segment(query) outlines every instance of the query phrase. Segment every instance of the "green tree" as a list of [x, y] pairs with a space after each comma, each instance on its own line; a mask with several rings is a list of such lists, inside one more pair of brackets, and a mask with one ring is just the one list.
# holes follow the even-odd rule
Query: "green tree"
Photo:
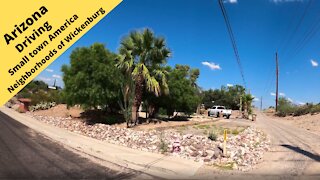
[[126, 37], [121, 41], [121, 45], [119, 51], [120, 56], [118, 58], [117, 67], [131, 76], [135, 84], [135, 95], [132, 107], [132, 119], [136, 124], [138, 120], [138, 108], [140, 107], [143, 97], [143, 93], [145, 89], [149, 92], [152, 92], [155, 96], [159, 96], [162, 93], [168, 93], [168, 88], [167, 81], [165, 73], [162, 68], [166, 63], [167, 59], [170, 55], [170, 51], [166, 46], [165, 39], [160, 37], [156, 37], [152, 31], [146, 28], [143, 32], [133, 31]]
[[239, 109], [240, 102], [240, 98], [244, 93], [245, 95], [245, 89], [243, 86], [239, 85], [236, 85], [228, 87], [223, 86], [219, 89], [212, 90], [212, 89], [207, 90], [202, 92], [202, 101], [207, 109], [213, 106], [214, 105], [222, 105], [235, 110], [235, 109]]
[[127, 125], [127, 128], [129, 128], [132, 123], [131, 119], [132, 115], [132, 108], [134, 97], [134, 83], [131, 77], [125, 76], [125, 78], [121, 86], [121, 93], [120, 93], [123, 98], [122, 100], [119, 100], [119, 104], [123, 115]]
[[[167, 115], [172, 116], [174, 111], [183, 112], [189, 115], [195, 112], [200, 101], [200, 97], [198, 94], [198, 88], [195, 86], [197, 78], [200, 74], [199, 70], [195, 69], [190, 69], [190, 67], [185, 65], [176, 65], [174, 69], [169, 73], [168, 83], [170, 92], [168, 96], [161, 97], [162, 102], [162, 107], [167, 110]], [[194, 72], [197, 72], [196, 78], [195, 79]]]
[[89, 47], [83, 47], [74, 49], [70, 56], [70, 65], [62, 65], [63, 79], [65, 86], [64, 91], [64, 95], [68, 105], [72, 105], [79, 104], [86, 109], [99, 107], [113, 111], [118, 110], [119, 93], [120, 85], [122, 81], [122, 74], [115, 66], [115, 61], [116, 55], [105, 48], [103, 44], [96, 43]]
[[243, 94], [242, 97], [243, 107], [246, 115], [248, 115], [252, 114], [252, 103], [254, 99], [254, 97], [250, 94]]
[[276, 112], [277, 115], [283, 117], [287, 116], [286, 115], [294, 113], [296, 108], [295, 109], [295, 105], [286, 98], [284, 97], [280, 97], [278, 101], [278, 112]]

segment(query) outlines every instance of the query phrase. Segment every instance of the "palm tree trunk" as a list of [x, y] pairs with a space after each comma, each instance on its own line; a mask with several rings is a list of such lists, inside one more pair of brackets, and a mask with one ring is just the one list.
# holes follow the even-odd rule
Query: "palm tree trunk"
[[133, 121], [136, 126], [137, 116], [137, 105], [136, 107], [135, 102], [132, 107], [132, 123]]
[[135, 97], [134, 102], [132, 108], [132, 120], [134, 121], [135, 125], [139, 123], [139, 116], [138, 111], [142, 101], [143, 85], [143, 79], [142, 75], [139, 75], [136, 80], [135, 89]]
[[153, 103], [150, 103], [148, 108], [149, 118], [154, 118], [155, 116], [156, 107], [155, 106]]

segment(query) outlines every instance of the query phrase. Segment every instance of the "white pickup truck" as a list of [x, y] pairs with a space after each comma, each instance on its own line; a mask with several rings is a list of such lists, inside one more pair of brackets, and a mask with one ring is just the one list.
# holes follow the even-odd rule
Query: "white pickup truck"
[[212, 108], [208, 109], [208, 116], [213, 116], [220, 117], [221, 114], [222, 116], [227, 118], [228, 119], [229, 119], [232, 113], [232, 110], [231, 109], [227, 109], [223, 106], [213, 106]]

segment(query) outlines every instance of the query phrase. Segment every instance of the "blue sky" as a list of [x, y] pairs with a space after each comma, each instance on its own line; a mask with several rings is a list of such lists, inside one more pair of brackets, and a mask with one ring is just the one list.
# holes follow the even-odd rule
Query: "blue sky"
[[[275, 79], [275, 51], [279, 52], [280, 73], [279, 92], [297, 104], [308, 102], [320, 102], [319, 90], [320, 86], [319, 80], [320, 72], [318, 65], [318, 59], [320, 59], [319, 42], [320, 11], [320, 1], [298, 0], [225, 0], [225, 5], [237, 44], [247, 86], [251, 93], [257, 97], [256, 105], [260, 104], [259, 100], [263, 97], [263, 103], [265, 107], [274, 105]], [[96, 42], [104, 43], [112, 52], [117, 52], [121, 38], [133, 30], [149, 27], [158, 35], [166, 38], [168, 47], [172, 50], [172, 56], [167, 63], [172, 66], [176, 64], [187, 64], [194, 68], [199, 68], [201, 73], [198, 83], [203, 89], [219, 88], [224, 85], [242, 84], [239, 68], [236, 61], [221, 11], [217, 0], [163, 0], [159, 1], [149, 0], [125, 0], [47, 68], [37, 78], [45, 81], [51, 85], [56, 78], [58, 85], [63, 86], [60, 69], [63, 64], [68, 64], [70, 54], [74, 48], [81, 46], [89, 46]]]

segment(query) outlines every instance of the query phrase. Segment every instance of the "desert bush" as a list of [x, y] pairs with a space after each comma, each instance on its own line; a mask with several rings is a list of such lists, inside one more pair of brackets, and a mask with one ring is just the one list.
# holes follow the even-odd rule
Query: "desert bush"
[[278, 111], [277, 113], [276, 111], [276, 115], [282, 117], [284, 117], [290, 114], [293, 114], [295, 110], [295, 105], [293, 105], [290, 101], [285, 98], [279, 98]]
[[209, 139], [213, 141], [216, 141], [218, 137], [217, 133], [215, 131], [211, 131], [208, 136]]
[[118, 116], [114, 116], [110, 115], [108, 116], [106, 116], [104, 120], [107, 122], [105, 123], [112, 125], [112, 124], [116, 124], [122, 121], [119, 121], [119, 117]]
[[288, 115], [299, 116], [309, 114], [309, 113], [314, 114], [318, 112], [320, 112], [320, 104], [316, 105], [311, 104], [313, 103], [308, 103], [304, 105], [300, 106], [294, 104], [289, 101], [285, 98], [280, 98], [279, 101], [278, 111], [276, 114], [277, 116], [284, 117]]
[[320, 112], [320, 104], [316, 105], [315, 105], [311, 108], [310, 112], [311, 114], [315, 114]]
[[241, 132], [237, 129], [234, 129], [230, 132], [234, 135], [237, 135]]
[[33, 106], [30, 106], [29, 109], [30, 111], [43, 110], [49, 109], [57, 105], [56, 104], [55, 102], [42, 102], [40, 103], [39, 103]]
[[294, 109], [293, 115], [296, 116], [306, 115], [306, 114], [310, 113], [313, 106], [312, 103], [311, 105], [307, 105], [299, 106], [295, 108]]
[[165, 140], [162, 133], [160, 135], [160, 141], [159, 146], [158, 144], [161, 153], [165, 153], [168, 152], [169, 146], [168, 148], [168, 144]]

